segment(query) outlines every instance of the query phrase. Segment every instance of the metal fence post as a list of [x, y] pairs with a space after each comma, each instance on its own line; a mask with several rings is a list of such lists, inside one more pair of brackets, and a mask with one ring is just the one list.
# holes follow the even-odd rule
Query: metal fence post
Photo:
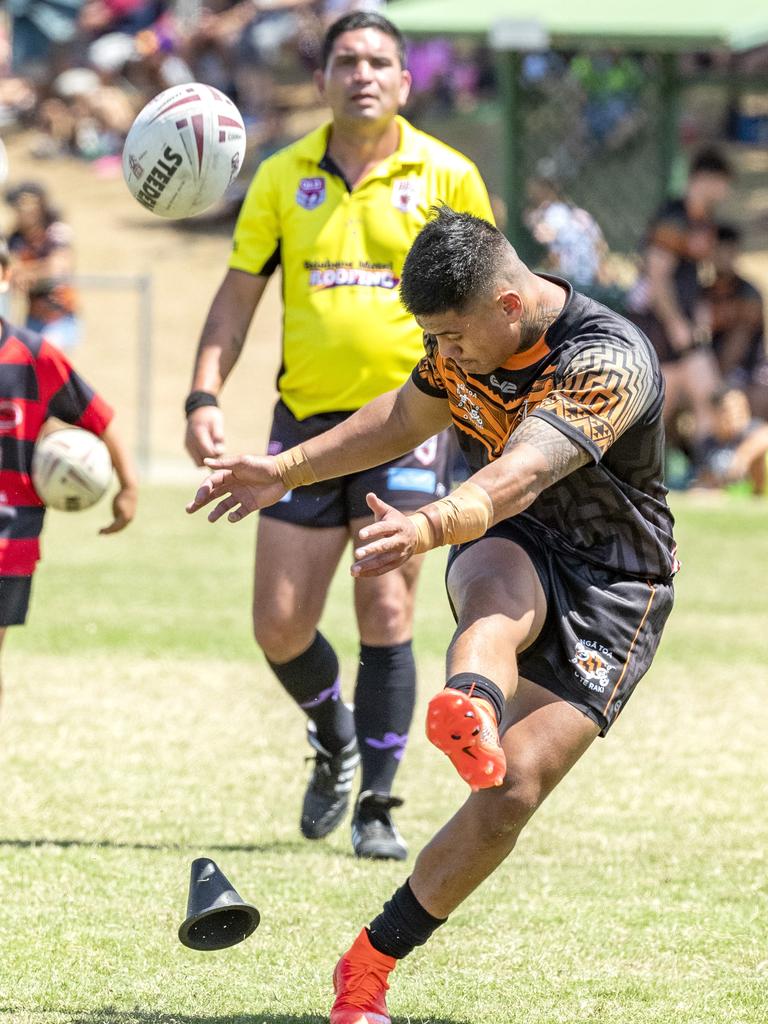
[[[136, 435], [134, 440], [136, 460], [142, 476], [150, 475], [152, 465], [152, 453], [151, 430], [152, 425], [153, 317], [153, 280], [151, 274], [132, 275], [114, 274], [76, 274], [72, 280], [76, 287], [86, 289], [128, 291], [134, 293], [138, 298], [137, 337], [135, 349], [137, 383], [136, 388]], [[20, 303], [22, 296], [18, 293], [12, 296], [16, 303]], [[23, 322], [24, 311], [19, 310], [19, 319]]]
[[152, 326], [152, 277], [148, 274], [138, 276], [139, 311], [138, 322], [139, 335], [138, 346], [137, 386], [137, 459], [140, 472], [146, 476], [151, 472], [151, 437], [153, 337]]

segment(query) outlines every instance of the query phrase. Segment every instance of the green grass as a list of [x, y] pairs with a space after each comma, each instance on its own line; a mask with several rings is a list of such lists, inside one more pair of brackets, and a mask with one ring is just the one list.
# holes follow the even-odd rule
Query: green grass
[[[350, 852], [347, 823], [326, 841], [312, 845], [299, 839], [296, 822], [305, 778], [302, 721], [274, 684], [248, 634], [253, 526], [214, 526], [182, 514], [185, 489], [147, 489], [138, 521], [123, 536], [95, 537], [107, 509], [50, 518], [29, 623], [6, 641], [4, 669], [6, 688], [0, 737], [0, 1020], [13, 1024], [315, 1024], [326, 1018], [335, 959], [406, 874], [408, 865], [358, 863]], [[597, 743], [535, 817], [511, 858], [394, 977], [390, 1003], [397, 1024], [761, 1024], [768, 1019], [767, 743], [768, 508], [733, 497], [713, 506], [677, 500], [681, 558], [677, 606], [656, 664], [607, 740]], [[209, 954], [185, 950], [175, 936], [185, 910], [190, 861], [201, 854], [213, 857], [245, 898], [259, 906], [263, 921], [251, 939], [229, 950]], [[397, 787], [407, 800], [397, 820], [415, 853], [463, 797], [464, 788], [416, 727]], [[419, 607], [420, 708], [439, 685], [451, 621], [442, 589], [442, 553], [428, 558]], [[341, 652], [348, 689], [356, 650], [347, 574], [340, 572], [323, 625]]]

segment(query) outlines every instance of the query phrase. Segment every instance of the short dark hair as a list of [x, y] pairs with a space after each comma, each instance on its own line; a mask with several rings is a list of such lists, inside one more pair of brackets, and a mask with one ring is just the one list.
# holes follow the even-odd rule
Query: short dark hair
[[355, 11], [341, 17], [330, 25], [325, 35], [322, 46], [321, 55], [322, 69], [326, 69], [336, 39], [345, 32], [368, 28], [373, 28], [389, 36], [395, 41], [399, 60], [402, 67], [406, 67], [406, 46], [404, 37], [398, 28], [384, 16], [371, 11]]
[[732, 224], [719, 224], [717, 227], [717, 241], [722, 243], [739, 244], [741, 243], [743, 236], [741, 229]]
[[46, 190], [43, 185], [36, 181], [24, 181], [19, 184], [8, 189], [5, 194], [5, 199], [9, 206], [15, 207], [23, 196], [27, 195], [35, 197], [39, 201], [43, 219], [47, 226], [59, 219], [60, 214], [51, 204]]
[[46, 193], [44, 187], [38, 181], [24, 181], [8, 189], [5, 194], [6, 202], [10, 205], [14, 205], [24, 195], [32, 195], [42, 201], [46, 201]]
[[405, 308], [414, 316], [430, 315], [451, 310], [462, 311], [487, 290], [510, 255], [515, 253], [505, 236], [489, 222], [468, 213], [459, 213], [444, 205], [431, 208], [432, 217], [417, 235], [405, 260], [400, 286], [400, 297]]
[[708, 148], [699, 152], [692, 160], [690, 166], [690, 174], [705, 173], [719, 175], [729, 179], [734, 178], [734, 172], [732, 166], [719, 150], [712, 148]]

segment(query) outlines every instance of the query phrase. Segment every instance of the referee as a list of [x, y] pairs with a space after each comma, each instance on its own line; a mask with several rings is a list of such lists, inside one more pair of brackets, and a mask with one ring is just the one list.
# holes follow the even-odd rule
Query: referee
[[[413, 127], [397, 113], [408, 97], [410, 83], [400, 31], [382, 15], [365, 11], [348, 14], [329, 26], [315, 79], [333, 120], [262, 162], [250, 187], [237, 224], [228, 270], [211, 306], [198, 348], [187, 405], [186, 447], [197, 464], [224, 451], [225, 437], [218, 395], [237, 360], [271, 273], [281, 267], [284, 308], [279, 394], [268, 444], [272, 455], [294, 447], [337, 424], [373, 398], [398, 386], [422, 352], [422, 332], [398, 301], [397, 287], [407, 252], [436, 202], [492, 220], [488, 195], [475, 166], [462, 155]], [[355, 580], [353, 597], [361, 648], [352, 709], [342, 698], [338, 659], [332, 645], [317, 629], [333, 575], [348, 543], [372, 520], [364, 497], [372, 490], [401, 511], [411, 511], [446, 494], [450, 456], [444, 434], [386, 465], [293, 491], [259, 518], [253, 604], [254, 634], [280, 684], [306, 715], [314, 766], [304, 799], [300, 828], [306, 839], [318, 839], [330, 833], [344, 818], [358, 763], [362, 772], [352, 822], [352, 844], [358, 857], [403, 860], [408, 850], [390, 815], [402, 801], [392, 795], [393, 780], [405, 750], [415, 699], [415, 664], [411, 646], [414, 595], [422, 559], [417, 557], [387, 576]]]

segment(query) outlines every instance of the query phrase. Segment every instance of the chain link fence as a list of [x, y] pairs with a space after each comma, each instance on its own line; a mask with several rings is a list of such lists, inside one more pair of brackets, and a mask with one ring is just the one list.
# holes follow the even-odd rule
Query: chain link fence
[[[518, 163], [515, 194], [507, 197], [520, 208], [509, 210], [508, 233], [524, 254], [535, 262], [543, 253], [525, 230], [519, 238], [529, 182], [541, 175], [556, 181], [567, 199], [591, 213], [600, 225], [612, 253], [634, 261], [650, 218], [667, 195], [683, 192], [688, 157], [705, 146], [717, 145], [733, 163], [736, 173], [734, 196], [722, 214], [743, 228], [749, 244], [765, 248], [765, 228], [768, 221], [768, 55], [764, 70], [748, 78], [721, 72], [708, 75], [693, 58], [683, 58], [680, 78], [670, 79], [670, 70], [678, 74], [677, 58], [638, 54], [550, 52], [523, 56], [516, 67], [514, 89], [518, 107], [514, 129], [519, 135], [514, 150]], [[507, 127], [498, 88], [472, 111], [436, 117], [428, 111], [418, 122], [476, 160], [491, 190], [503, 197], [508, 180], [503, 141]]]
[[522, 63], [522, 120], [524, 140], [520, 150], [522, 158], [522, 177], [525, 182], [540, 176], [553, 180], [572, 202], [590, 212], [598, 220], [610, 248], [620, 253], [635, 250], [649, 215], [658, 202], [663, 172], [659, 139], [661, 128], [661, 99], [657, 83], [661, 74], [657, 58], [605, 58], [577, 55], [569, 59], [554, 55], [536, 62], [529, 58]]

